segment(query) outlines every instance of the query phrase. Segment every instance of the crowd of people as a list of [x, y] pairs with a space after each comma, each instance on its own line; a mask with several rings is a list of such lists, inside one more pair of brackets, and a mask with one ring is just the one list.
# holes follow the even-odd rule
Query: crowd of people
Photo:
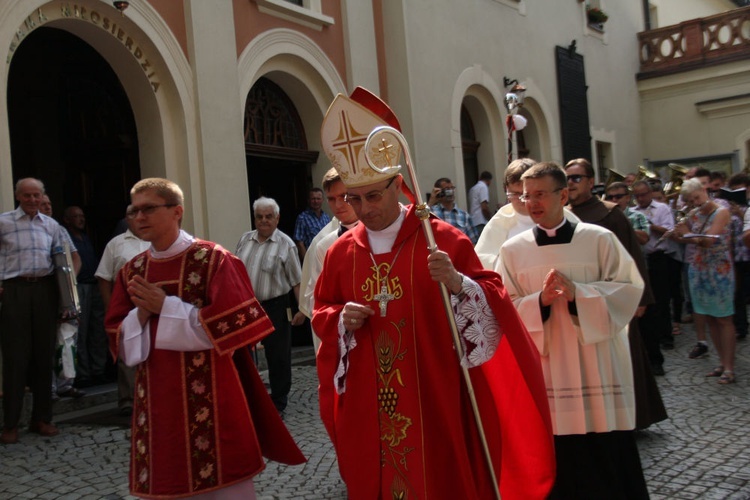
[[[106, 379], [108, 360], [116, 359], [119, 407], [132, 418], [130, 488], [133, 495], [164, 498], [191, 495], [255, 498], [252, 478], [264, 467], [263, 457], [291, 465], [305, 460], [282, 421], [292, 385], [291, 327], [311, 319], [319, 381], [320, 417], [333, 444], [350, 498], [649, 498], [633, 432], [668, 418], [655, 378], [665, 373], [663, 350], [672, 348], [686, 321], [695, 322], [696, 340], [691, 359], [716, 351], [717, 367], [707, 374], [721, 384], [735, 383], [735, 340], [747, 337], [746, 294], [750, 264], [750, 216], [744, 191], [750, 184], [746, 173], [727, 177], [698, 168], [687, 171], [679, 195], [665, 198], [659, 181], [631, 176], [606, 186], [600, 200], [593, 165], [583, 157], [561, 165], [524, 158], [508, 164], [501, 182], [508, 202], [493, 213], [489, 205], [492, 175], [484, 171], [469, 192], [469, 211], [457, 207], [456, 185], [445, 176], [436, 180], [423, 211], [397, 165], [375, 171], [365, 157], [365, 148], [341, 148], [341, 123], [365, 135], [382, 124], [401, 129], [394, 113], [374, 95], [358, 87], [351, 96], [337, 95], [322, 124], [321, 143], [333, 166], [309, 195], [309, 208], [298, 216], [292, 236], [279, 231], [280, 206], [265, 196], [253, 201], [254, 229], [242, 235], [233, 253], [181, 230], [185, 202], [181, 188], [167, 179], [145, 178], [132, 187], [123, 233], [110, 240], [100, 260], [87, 236], [84, 211], [74, 206], [65, 209], [61, 226], [54, 219], [40, 179], [20, 179], [16, 186], [17, 209], [0, 215], [0, 339], [4, 420], [1, 443], [16, 443], [25, 387], [34, 393], [30, 430], [49, 437], [59, 432], [52, 422], [53, 397], [81, 397], [84, 387]], [[74, 319], [60, 315], [53, 253], [68, 246], [77, 279], [81, 311], [77, 318], [77, 380], [71, 380], [53, 367], [58, 325]], [[270, 390], [262, 383], [251, 354], [261, 344], [267, 360]], [[332, 217], [322, 210], [326, 198]]]

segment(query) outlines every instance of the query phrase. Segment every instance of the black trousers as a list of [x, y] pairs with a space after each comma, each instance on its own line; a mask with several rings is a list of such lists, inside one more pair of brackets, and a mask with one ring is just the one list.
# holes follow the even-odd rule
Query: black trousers
[[670, 311], [670, 300], [672, 296], [672, 282], [681, 278], [673, 275], [676, 269], [675, 264], [679, 264], [679, 262], [666, 255], [662, 250], [648, 255], [647, 260], [648, 270], [652, 289], [655, 299], [653, 320], [654, 318], [657, 337], [661, 343], [673, 343], [672, 333], [672, 325]]
[[747, 307], [747, 288], [750, 283], [748, 279], [750, 275], [750, 262], [742, 261], [734, 262], [736, 279], [735, 286], [735, 294], [734, 301], [735, 313], [733, 319], [737, 335], [742, 336], [746, 336], [748, 332]]
[[597, 500], [601, 499], [624, 500], [647, 500], [649, 496], [634, 436], [632, 431], [613, 431], [601, 433], [590, 433], [579, 435], [570, 435], [554, 436], [557, 471], [555, 484], [547, 500]]
[[669, 286], [672, 309], [671, 308], [673, 322], [677, 323], [681, 323], [682, 319], [684, 297], [682, 290], [682, 271], [683, 263], [671, 257], [667, 256], [667, 265], [670, 278], [668, 282]]
[[278, 410], [282, 411], [286, 408], [291, 387], [292, 374], [291, 365], [291, 327], [287, 312], [290, 305], [289, 296], [286, 294], [260, 303], [273, 324], [275, 331], [261, 341], [264, 349], [269, 371], [269, 380], [271, 388], [271, 398]]
[[20, 419], [27, 381], [33, 393], [32, 422], [52, 422], [52, 397], [51, 393], [54, 350], [58, 312], [59, 294], [54, 274], [33, 282], [28, 282], [21, 279], [11, 279], [3, 282], [2, 306], [0, 310], [0, 343], [3, 359], [3, 392], [4, 428], [9, 429], [17, 427]]
[[672, 260], [661, 251], [647, 256], [647, 264], [652, 290], [656, 302], [648, 306], [645, 313], [638, 321], [640, 331], [651, 366], [661, 366], [665, 360], [661, 351], [661, 343], [668, 339], [672, 343], [670, 312], [670, 288], [669, 281], [670, 265], [667, 259]]

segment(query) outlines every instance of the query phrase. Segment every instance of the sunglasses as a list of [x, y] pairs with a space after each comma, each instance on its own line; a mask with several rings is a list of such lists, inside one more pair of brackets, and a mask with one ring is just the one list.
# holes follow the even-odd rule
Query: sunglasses
[[576, 183], [576, 184], [581, 182], [583, 178], [587, 178], [591, 177], [591, 176], [579, 174], [574, 174], [570, 175], [567, 175], [567, 181], [570, 182]]
[[607, 199], [616, 201], [621, 199], [625, 197], [629, 197], [631, 195], [627, 194], [611, 194], [606, 196]]

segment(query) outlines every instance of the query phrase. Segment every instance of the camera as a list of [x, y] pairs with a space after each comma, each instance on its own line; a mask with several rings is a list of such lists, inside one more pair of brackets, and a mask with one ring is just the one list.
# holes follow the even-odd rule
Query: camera
[[437, 197], [440, 198], [449, 197], [454, 195], [454, 189], [443, 189], [438, 193]]

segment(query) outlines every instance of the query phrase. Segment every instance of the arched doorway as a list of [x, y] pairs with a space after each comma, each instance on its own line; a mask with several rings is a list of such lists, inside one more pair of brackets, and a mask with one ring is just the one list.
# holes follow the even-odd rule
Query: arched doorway
[[481, 144], [477, 140], [473, 121], [470, 114], [465, 105], [461, 105], [461, 138], [464, 172], [464, 180], [465, 184], [464, 188], [468, 199], [468, 191], [479, 181], [479, 173], [478, 150]]
[[117, 223], [122, 217], [129, 200], [129, 189], [140, 177], [138, 138], [131, 106], [120, 82], [109, 64], [86, 42], [66, 31], [41, 26], [26, 37], [15, 52], [10, 67], [8, 81], [8, 114], [14, 179], [36, 177], [44, 181], [53, 204], [56, 218], [60, 220], [65, 206], [78, 205], [86, 212], [88, 229], [96, 248], [100, 251], [110, 238]]
[[275, 198], [281, 209], [281, 217], [279, 227], [287, 235], [292, 236], [297, 215], [306, 208], [309, 189], [312, 188], [311, 167], [317, 161], [318, 151], [308, 151], [305, 132], [299, 115], [294, 105], [282, 88], [267, 78], [260, 77], [248, 94], [245, 108], [244, 131], [249, 191], [251, 203], [260, 196]]
[[[251, 203], [260, 196], [270, 197], [276, 200], [281, 210], [279, 229], [292, 238], [297, 215], [307, 207], [309, 190], [313, 185], [311, 174], [312, 166], [317, 160], [318, 152], [308, 150], [306, 135], [298, 112], [292, 101], [280, 86], [267, 78], [261, 77], [253, 86], [248, 95], [245, 108], [244, 129], [248, 184]], [[302, 325], [293, 327], [292, 346], [312, 345], [312, 334], [308, 320]], [[297, 305], [290, 293], [295, 313]]]

